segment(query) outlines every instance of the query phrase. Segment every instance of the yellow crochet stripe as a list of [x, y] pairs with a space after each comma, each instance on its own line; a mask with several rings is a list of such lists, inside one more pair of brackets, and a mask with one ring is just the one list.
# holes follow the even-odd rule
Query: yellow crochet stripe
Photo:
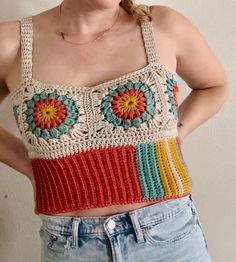
[[176, 146], [177, 147], [178, 145], [175, 139], [176, 138], [170, 138], [172, 139], [168, 139], [168, 144], [170, 148], [172, 156], [174, 163], [175, 166], [178, 172], [182, 182], [184, 190], [184, 193], [190, 192], [191, 190], [191, 186], [189, 176], [187, 171], [180, 159], [181, 156], [178, 154]]
[[160, 140], [155, 143], [156, 148], [158, 165], [160, 169], [160, 174], [161, 178], [165, 191], [165, 195], [166, 197], [170, 197], [174, 195], [178, 195], [179, 193], [178, 187], [175, 180], [174, 176], [169, 163], [168, 160], [167, 153], [166, 153], [164, 141], [162, 141]]

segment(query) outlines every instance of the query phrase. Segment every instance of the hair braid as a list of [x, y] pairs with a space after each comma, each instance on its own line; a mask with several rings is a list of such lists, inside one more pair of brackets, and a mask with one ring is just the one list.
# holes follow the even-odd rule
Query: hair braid
[[122, 7], [130, 14], [134, 16], [137, 20], [141, 22], [142, 21], [151, 21], [152, 19], [150, 12], [146, 9], [144, 5], [139, 4], [135, 4], [135, 1], [133, 0], [120, 0], [122, 1], [118, 4]]

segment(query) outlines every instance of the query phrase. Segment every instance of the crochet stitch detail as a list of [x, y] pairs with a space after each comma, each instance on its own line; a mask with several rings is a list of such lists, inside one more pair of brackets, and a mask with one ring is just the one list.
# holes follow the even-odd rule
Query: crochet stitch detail
[[22, 79], [20, 84], [10, 95], [14, 116], [21, 135], [30, 157], [36, 185], [35, 213], [54, 214], [76, 210], [149, 201], [163, 201], [168, 199], [179, 198], [191, 193], [191, 181], [188, 167], [184, 160], [181, 146], [179, 142], [177, 126], [178, 120], [178, 75], [161, 64], [159, 58], [153, 32], [152, 22], [141, 22], [141, 29], [148, 61], [148, 65], [138, 70], [92, 87], [51, 84], [34, 79], [32, 75], [32, 42], [33, 38], [32, 15], [21, 19], [21, 52]]

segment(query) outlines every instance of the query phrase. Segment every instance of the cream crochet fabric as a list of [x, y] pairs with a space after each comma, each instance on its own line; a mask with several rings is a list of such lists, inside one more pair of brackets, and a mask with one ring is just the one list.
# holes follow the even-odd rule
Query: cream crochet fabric
[[[169, 97], [166, 91], [166, 79], [171, 78], [178, 82], [178, 75], [161, 64], [158, 56], [151, 24], [151, 22], [144, 22], [141, 24], [146, 51], [148, 59], [148, 65], [138, 70], [92, 87], [66, 85], [45, 83], [35, 79], [32, 76], [32, 39], [33, 34], [32, 21], [32, 16], [22, 18], [22, 37], [21, 41], [22, 49], [22, 80], [20, 84], [10, 95], [14, 107], [15, 105], [18, 126], [26, 146], [31, 156], [50, 159], [72, 154], [81, 150], [85, 150], [100, 147], [132, 144], [133, 145], [147, 141], [154, 141], [158, 139], [177, 136], [177, 119], [170, 110], [172, 104], [168, 102]], [[156, 103], [156, 113], [150, 121], [141, 124], [139, 128], [132, 126], [126, 130], [121, 125], [114, 128], [114, 124], [104, 121], [104, 115], [100, 113], [99, 107], [102, 97], [106, 96], [110, 90], [115, 90], [118, 84], [124, 85], [129, 80], [136, 82], [141, 81], [149, 86], [154, 95]], [[80, 115], [75, 123], [66, 134], [61, 134], [59, 138], [51, 138], [47, 140], [41, 137], [37, 137], [35, 134], [28, 130], [29, 125], [26, 121], [27, 116], [25, 113], [28, 108], [26, 102], [32, 99], [35, 94], [43, 92], [52, 93], [55, 89], [58, 95], [65, 95], [70, 99], [75, 100], [75, 106], [79, 108]]]

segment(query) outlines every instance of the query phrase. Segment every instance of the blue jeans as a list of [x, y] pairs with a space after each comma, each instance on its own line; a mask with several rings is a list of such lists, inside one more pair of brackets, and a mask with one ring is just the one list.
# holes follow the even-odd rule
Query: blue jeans
[[51, 216], [40, 214], [39, 215], [42, 220], [42, 225], [40, 229], [40, 236], [42, 241], [41, 258], [41, 262], [60, 262], [64, 261], [73, 262], [87, 261], [92, 262], [106, 262], [110, 261], [123, 262], [147, 262], [151, 261], [162, 262], [212, 262], [209, 252], [206, 238], [203, 232], [199, 219], [197, 210], [190, 195], [177, 199], [168, 200], [157, 203], [131, 211], [110, 216], [96, 217], [73, 217]]

